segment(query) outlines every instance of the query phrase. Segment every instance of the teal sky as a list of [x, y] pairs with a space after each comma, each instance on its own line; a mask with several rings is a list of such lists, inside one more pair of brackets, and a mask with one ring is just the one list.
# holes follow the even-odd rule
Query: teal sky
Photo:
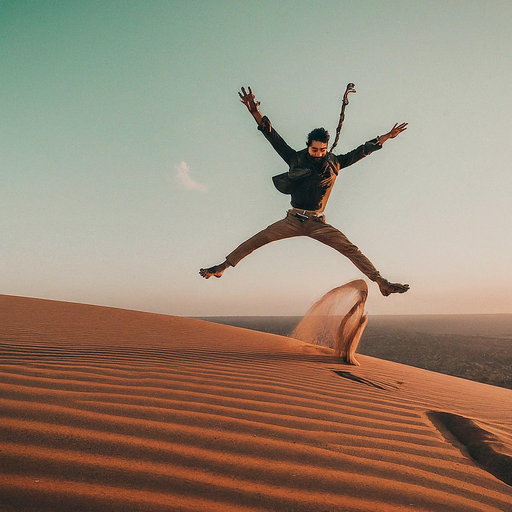
[[388, 279], [411, 284], [408, 294], [383, 298], [371, 283], [368, 305], [369, 314], [452, 313], [512, 313], [512, 100], [512, 4], [509, 0], [355, 1], [72, 1], [0, 1], [0, 293], [107, 305], [180, 315], [301, 315], [328, 290], [363, 275], [347, 260], [326, 246], [305, 238], [276, 242], [254, 253], [219, 279], [202, 280], [198, 268], [218, 263], [242, 241], [285, 215], [290, 199], [274, 190], [270, 177], [287, 169], [259, 131], [237, 96], [240, 86], [251, 86], [274, 126], [294, 149], [303, 149], [307, 132], [322, 125], [334, 133], [346, 83], [355, 82], [338, 149], [344, 153], [391, 128], [395, 122], [409, 122], [409, 129], [376, 153], [341, 172], [326, 210], [327, 220], [346, 234]]

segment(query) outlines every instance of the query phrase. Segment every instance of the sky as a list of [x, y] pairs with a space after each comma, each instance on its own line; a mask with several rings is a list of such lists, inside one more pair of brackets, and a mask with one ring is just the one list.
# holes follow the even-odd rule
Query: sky
[[357, 0], [205, 1], [123, 0], [0, 0], [0, 293], [119, 307], [181, 316], [300, 315], [331, 289], [363, 276], [343, 255], [307, 237], [275, 242], [256, 251], [218, 279], [202, 280], [198, 269], [220, 263], [239, 243], [286, 215], [290, 198], [275, 190], [270, 177], [288, 169], [263, 136], [236, 94], [241, 86], [250, 86], [273, 125], [293, 149], [303, 149], [307, 133], [320, 125], [334, 133], [346, 84], [353, 81], [358, 93], [351, 94], [337, 152], [344, 154], [401, 122], [409, 122], [408, 129], [377, 152], [341, 171], [325, 211], [328, 222], [343, 231], [389, 280], [411, 284], [407, 294], [383, 297], [370, 281], [368, 314], [512, 313], [512, 99], [512, 3], [508, 0]]

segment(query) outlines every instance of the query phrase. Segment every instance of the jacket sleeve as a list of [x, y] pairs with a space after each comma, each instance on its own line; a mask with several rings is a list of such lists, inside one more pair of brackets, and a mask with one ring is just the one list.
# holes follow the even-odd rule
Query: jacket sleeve
[[276, 151], [287, 164], [290, 165], [291, 159], [297, 152], [289, 146], [279, 134], [272, 126], [270, 121], [267, 116], [264, 116], [258, 126], [258, 130], [260, 130], [268, 141], [270, 142]]
[[346, 154], [342, 155], [337, 155], [336, 157], [338, 160], [341, 168], [347, 167], [355, 163], [373, 152], [381, 149], [382, 145], [378, 143], [377, 139], [373, 139]]

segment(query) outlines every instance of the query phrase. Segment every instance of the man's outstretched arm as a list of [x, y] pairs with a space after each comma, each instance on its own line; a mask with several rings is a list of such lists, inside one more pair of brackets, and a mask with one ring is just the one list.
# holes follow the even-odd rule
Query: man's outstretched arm
[[407, 128], [408, 123], [404, 123], [400, 124], [396, 123], [390, 131], [371, 140], [351, 151], [349, 153], [337, 155], [337, 158], [340, 164], [341, 168], [347, 167], [353, 164], [377, 150], [381, 149], [383, 144], [388, 140], [396, 137]]
[[267, 116], [264, 116], [260, 113], [259, 108], [260, 102], [255, 100], [251, 87], [248, 87], [248, 93], [243, 86], [239, 94], [240, 100], [247, 108], [257, 123], [258, 125], [258, 129], [263, 133], [265, 137], [272, 145], [277, 152], [289, 166], [292, 159], [296, 152], [294, 149], [290, 147], [272, 126]]

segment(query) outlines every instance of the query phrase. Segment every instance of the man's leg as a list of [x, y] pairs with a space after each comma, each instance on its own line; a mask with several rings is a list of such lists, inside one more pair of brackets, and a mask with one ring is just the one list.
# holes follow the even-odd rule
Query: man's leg
[[409, 288], [408, 284], [392, 283], [382, 277], [378, 271], [368, 258], [352, 243], [348, 239], [342, 232], [330, 225], [319, 221], [316, 222], [311, 220], [307, 222], [315, 222], [309, 226], [310, 230], [306, 235], [321, 242], [333, 248], [351, 260], [353, 264], [371, 280], [377, 283], [381, 292], [385, 297], [393, 293], [405, 293]]
[[230, 266], [234, 267], [244, 258], [257, 249], [271, 242], [287, 238], [304, 235], [303, 224], [294, 216], [289, 212], [285, 218], [270, 225], [266, 228], [244, 242], [228, 255], [223, 263], [206, 269], [202, 268], [199, 272], [201, 276], [207, 279], [213, 276], [220, 278], [225, 270]]

